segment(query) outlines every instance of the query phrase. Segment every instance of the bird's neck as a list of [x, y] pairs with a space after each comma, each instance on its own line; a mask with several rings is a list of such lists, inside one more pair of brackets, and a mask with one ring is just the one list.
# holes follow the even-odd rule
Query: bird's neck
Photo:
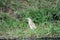
[[30, 18], [28, 21], [29, 23], [33, 21], [31, 20]]

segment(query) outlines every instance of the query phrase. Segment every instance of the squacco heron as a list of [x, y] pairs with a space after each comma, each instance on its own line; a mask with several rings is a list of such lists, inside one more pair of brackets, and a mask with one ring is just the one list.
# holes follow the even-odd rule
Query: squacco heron
[[34, 23], [31, 18], [27, 18], [29, 26], [31, 29], [36, 29], [36, 27]]

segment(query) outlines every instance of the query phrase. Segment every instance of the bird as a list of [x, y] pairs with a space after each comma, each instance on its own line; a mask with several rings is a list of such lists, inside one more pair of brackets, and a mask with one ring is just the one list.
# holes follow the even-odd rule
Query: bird
[[25, 18], [29, 21], [27, 21], [29, 25], [30, 29], [34, 30], [35, 29], [36, 29], [35, 23], [33, 22], [31, 18]]

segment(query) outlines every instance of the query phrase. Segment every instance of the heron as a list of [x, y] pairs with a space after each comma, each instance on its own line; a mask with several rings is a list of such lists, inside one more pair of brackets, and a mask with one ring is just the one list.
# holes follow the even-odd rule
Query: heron
[[33, 22], [31, 18], [27, 18], [29, 26], [32, 30], [35, 29], [36, 29], [35, 23]]

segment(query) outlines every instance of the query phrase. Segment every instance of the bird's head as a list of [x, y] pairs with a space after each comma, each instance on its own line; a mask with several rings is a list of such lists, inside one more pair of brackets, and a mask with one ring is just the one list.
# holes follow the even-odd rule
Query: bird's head
[[29, 21], [31, 21], [31, 18], [25, 18]]
[[25, 18], [29, 20], [31, 18]]

